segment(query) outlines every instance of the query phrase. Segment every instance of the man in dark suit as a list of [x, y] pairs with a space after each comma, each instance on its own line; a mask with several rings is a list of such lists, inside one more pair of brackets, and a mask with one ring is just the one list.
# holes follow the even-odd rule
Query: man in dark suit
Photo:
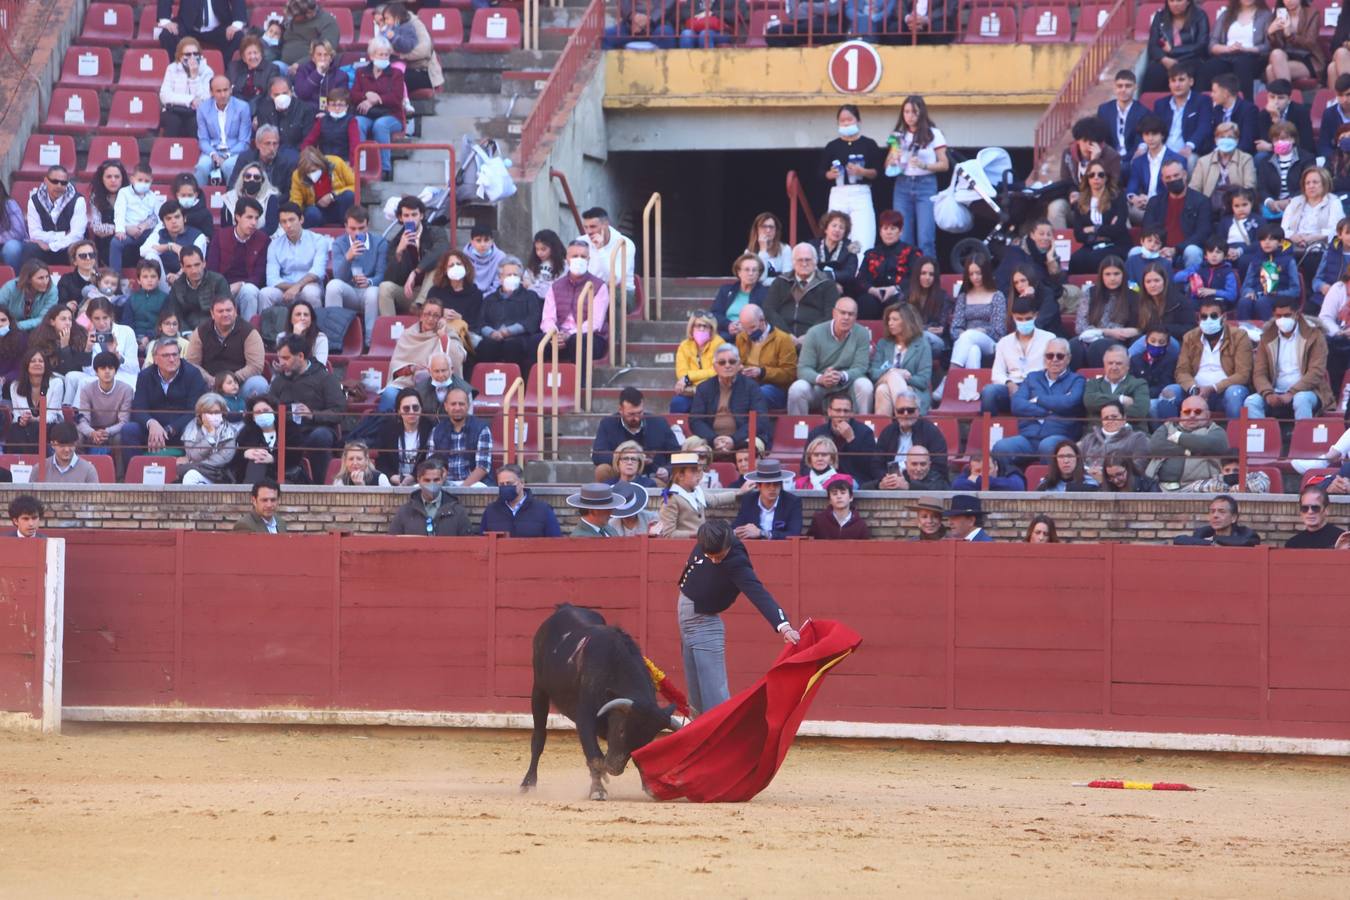
[[733, 523], [735, 536], [743, 540], [750, 539], [780, 540], [802, 535], [802, 504], [800, 499], [783, 488], [791, 476], [782, 470], [780, 461], [761, 457], [757, 461], [756, 469], [746, 474], [745, 480], [756, 488], [742, 496], [737, 516]]
[[1169, 96], [1160, 98], [1155, 103], [1153, 111], [1163, 123], [1165, 144], [1167, 148], [1185, 157], [1189, 167], [1194, 159], [1209, 152], [1211, 140], [1212, 103], [1208, 97], [1194, 90], [1194, 66], [1188, 61], [1179, 61], [1169, 72]]
[[930, 421], [918, 415], [917, 400], [912, 391], [907, 393], [902, 391], [897, 393], [895, 400], [894, 421], [883, 430], [877, 441], [878, 456], [877, 465], [883, 470], [889, 470], [882, 480], [881, 489], [888, 490], [897, 489], [899, 472], [903, 468], [909, 449], [913, 446], [923, 446], [929, 451], [932, 467], [946, 472], [948, 465], [948, 445], [939, 428]]
[[233, 530], [254, 533], [282, 534], [287, 531], [286, 524], [276, 513], [279, 501], [280, 485], [272, 479], [265, 479], [253, 484], [251, 492], [252, 510], [241, 516], [233, 526]]
[[1259, 110], [1255, 146], [1257, 153], [1269, 153], [1273, 150], [1269, 138], [1270, 127], [1279, 122], [1288, 121], [1298, 129], [1299, 137], [1298, 147], [1309, 155], [1313, 155], [1316, 149], [1309, 107], [1305, 104], [1291, 101], [1293, 90], [1290, 80], [1276, 79], [1267, 84], [1267, 101], [1264, 109]]
[[156, 6], [157, 26], [160, 30], [159, 41], [172, 57], [179, 41], [186, 37], [193, 37], [203, 44], [220, 50], [227, 62], [236, 53], [243, 36], [247, 15], [245, 0], [181, 0], [177, 16], [172, 16], [173, 0], [157, 0]]
[[[1203, 247], [1212, 230], [1212, 217], [1209, 199], [1200, 192], [1187, 187], [1185, 166], [1176, 160], [1162, 165], [1161, 178], [1165, 191], [1160, 191], [1147, 203], [1142, 225], [1163, 227], [1167, 234], [1166, 248], [1172, 249], [1171, 258], [1176, 269], [1197, 267], [1203, 262]], [[1178, 257], [1184, 261], [1179, 265], [1175, 262]]]
[[1335, 84], [1336, 102], [1329, 104], [1322, 113], [1317, 149], [1317, 154], [1328, 158], [1332, 156], [1338, 131], [1345, 124], [1350, 123], [1350, 72], [1338, 76]]
[[[689, 420], [694, 433], [708, 441], [715, 453], [730, 455], [736, 449], [747, 446], [752, 437], [759, 437], [767, 447], [771, 447], [773, 430], [767, 407], [756, 382], [741, 374], [741, 359], [735, 345], [723, 344], [714, 353], [716, 377], [705, 380], [696, 389]], [[728, 391], [727, 407], [723, 416], [718, 415], [722, 390]], [[750, 415], [752, 411], [756, 412], [757, 434], [749, 434]], [[729, 434], [724, 432], [727, 427], [734, 429]]]
[[1130, 159], [1139, 147], [1141, 139], [1138, 129], [1139, 122], [1148, 112], [1146, 107], [1135, 99], [1136, 79], [1133, 70], [1123, 69], [1116, 73], [1113, 87], [1115, 99], [1102, 104], [1098, 107], [1097, 116], [1106, 125], [1112, 136], [1111, 144], [1120, 156], [1122, 163]]
[[121, 434], [124, 447], [147, 446], [150, 452], [157, 452], [167, 446], [181, 445], [183, 431], [194, 418], [195, 402], [206, 390], [205, 380], [195, 365], [183, 365], [177, 339], [163, 338], [151, 345], [149, 352], [154, 362], [142, 369], [137, 379], [132, 405], [134, 411], [130, 422], [125, 423]]
[[1141, 222], [1148, 201], [1163, 190], [1161, 186], [1161, 169], [1167, 162], [1176, 161], [1185, 165], [1186, 159], [1165, 146], [1166, 128], [1158, 116], [1149, 114], [1142, 119], [1139, 126], [1140, 135], [1146, 150], [1130, 160], [1128, 177], [1124, 187], [1129, 207], [1130, 220], [1133, 225]]
[[20, 494], [11, 501], [8, 507], [8, 513], [14, 527], [12, 531], [2, 533], [4, 537], [19, 538], [39, 538], [46, 537], [40, 531], [41, 521], [45, 513], [45, 508], [39, 499], [29, 494]]
[[[829, 437], [836, 445], [839, 452], [838, 471], [851, 476], [858, 485], [878, 480], [881, 476], [881, 468], [878, 461], [876, 439], [871, 427], [866, 423], [854, 418], [852, 398], [846, 393], [830, 396], [826, 406], [828, 421], [817, 426], [808, 433], [804, 446], [808, 446], [818, 437]], [[803, 456], [802, 471], [806, 471], [806, 461]]]
[[1233, 122], [1239, 127], [1239, 149], [1250, 154], [1255, 154], [1255, 140], [1258, 135], [1258, 114], [1255, 104], [1239, 96], [1240, 89], [1238, 77], [1231, 73], [1221, 73], [1213, 79], [1211, 93], [1213, 106], [1209, 132], [1211, 139], [1215, 128], [1225, 122]]

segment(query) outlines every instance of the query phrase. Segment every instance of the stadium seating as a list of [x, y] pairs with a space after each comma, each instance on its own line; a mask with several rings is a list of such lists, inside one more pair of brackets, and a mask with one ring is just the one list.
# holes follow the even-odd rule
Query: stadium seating
[[474, 52], [504, 52], [518, 48], [521, 43], [521, 25], [518, 11], [510, 7], [492, 7], [475, 11], [467, 43], [464, 49]]
[[1069, 6], [1062, 2], [1037, 2], [1026, 5], [1020, 13], [1020, 28], [1018, 38], [1019, 43], [1062, 43], [1069, 40], [1071, 33], [1071, 19]]
[[1279, 459], [1282, 440], [1278, 420], [1270, 418], [1248, 419], [1245, 432], [1240, 419], [1230, 420], [1226, 428], [1230, 446], [1241, 449], [1245, 446], [1249, 461], [1259, 463], [1272, 462]]
[[[1018, 435], [1018, 423], [1016, 418], [1010, 417], [991, 417], [989, 432], [989, 442], [991, 446], [1004, 438]], [[977, 451], [982, 453], [986, 452], [985, 441], [985, 434], [981, 417], [973, 420], [966, 438], [964, 453], [967, 457]], [[949, 448], [955, 449], [956, 444], [949, 440]], [[941, 417], [934, 421], [942, 422]]]
[[[1315, 418], [1295, 421], [1288, 455], [1288, 459], [1315, 459], [1324, 455], [1332, 445], [1344, 434], [1346, 427], [1340, 418]], [[1276, 421], [1267, 419], [1261, 421]]]
[[796, 416], [785, 415], [777, 417], [774, 424], [772, 456], [783, 460], [785, 464], [799, 461], [805, 448], [807, 436], [811, 430], [827, 420], [822, 416]]
[[1015, 42], [1018, 30], [1018, 15], [1015, 8], [998, 4], [979, 3], [971, 7], [963, 38], [964, 43], [989, 44], [1009, 44]]
[[177, 478], [178, 457], [150, 455], [136, 455], [127, 460], [124, 482], [128, 484], [146, 484], [146, 468], [152, 468], [163, 469], [162, 477], [166, 483], [173, 483]]
[[[20, 167], [15, 174], [18, 178], [37, 180], [42, 178], [50, 166], [59, 164], [71, 172], [76, 170], [77, 161], [75, 140], [72, 136], [34, 134], [28, 139]], [[18, 193], [16, 186], [15, 196], [25, 196]]]
[[126, 47], [133, 41], [134, 13], [131, 5], [110, 3], [91, 3], [86, 11], [83, 28], [79, 39], [85, 44], [112, 47]]
[[117, 88], [127, 90], [147, 90], [158, 91], [163, 82], [164, 74], [169, 62], [168, 52], [160, 48], [131, 48], [123, 56], [117, 81]]
[[418, 322], [415, 316], [396, 316], [392, 317], [382, 316], [377, 318], [373, 327], [370, 348], [366, 355], [377, 359], [386, 360], [392, 357], [398, 338], [406, 327], [410, 327]]
[[464, 41], [464, 35], [462, 18], [458, 14], [447, 9], [426, 8], [418, 10], [418, 16], [426, 28], [432, 40], [433, 45], [438, 52], [445, 52], [459, 49]]
[[86, 133], [100, 125], [100, 104], [97, 90], [83, 88], [55, 88], [52, 93], [46, 118], [42, 126], [43, 131], [65, 134], [79, 134]]
[[91, 139], [85, 165], [79, 172], [81, 180], [85, 180], [93, 176], [99, 165], [108, 160], [118, 160], [130, 172], [140, 161], [140, 152], [138, 142], [129, 136], [100, 134]]
[[1028, 491], [1035, 491], [1048, 474], [1049, 470], [1048, 465], [1038, 463], [1027, 466], [1024, 475]]
[[101, 129], [105, 132], [114, 132], [138, 135], [157, 132], [159, 125], [160, 106], [157, 92], [146, 90], [117, 90], [113, 95], [107, 122]]
[[471, 383], [476, 392], [475, 404], [484, 403], [490, 406], [501, 407], [506, 392], [521, 374], [518, 366], [512, 363], [481, 363], [473, 368]]
[[534, 370], [526, 380], [525, 402], [527, 409], [534, 411], [545, 405], [547, 409], [552, 409], [552, 392], [555, 382], [558, 388], [558, 409], [568, 411], [574, 409], [577, 378], [576, 365], [571, 363], [559, 363], [556, 372], [552, 371], [551, 363], [546, 362], [543, 367], [543, 397], [538, 394], [538, 376]]
[[990, 383], [992, 371], [988, 369], [967, 369], [953, 366], [949, 371], [943, 386], [943, 393], [940, 406], [933, 411], [933, 415], [948, 416], [973, 416], [980, 412], [980, 391]]
[[98, 90], [112, 83], [114, 71], [112, 51], [108, 48], [93, 46], [71, 46], [66, 52], [58, 80], [58, 86], [72, 88], [91, 88]]

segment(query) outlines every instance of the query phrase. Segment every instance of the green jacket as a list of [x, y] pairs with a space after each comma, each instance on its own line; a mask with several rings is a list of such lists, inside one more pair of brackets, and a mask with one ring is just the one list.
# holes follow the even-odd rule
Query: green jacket
[[1096, 418], [1104, 405], [1109, 401], [1118, 401], [1123, 396], [1131, 397], [1132, 403], [1124, 407], [1127, 420], [1134, 422], [1144, 422], [1148, 420], [1150, 396], [1148, 383], [1141, 378], [1128, 374], [1114, 390], [1104, 376], [1095, 377], [1087, 381], [1084, 392], [1083, 403], [1089, 417]]
[[14, 327], [23, 331], [31, 331], [40, 325], [46, 313], [56, 305], [58, 299], [57, 280], [54, 276], [48, 290], [35, 298], [32, 309], [25, 313], [23, 295], [16, 276], [0, 288], [0, 303], [9, 313]]
[[589, 523], [580, 519], [569, 534], [570, 537], [587, 538], [612, 537], [619, 537], [618, 533], [608, 524], [603, 527], [603, 533], [597, 532], [595, 528]]
[[832, 368], [846, 372], [848, 377], [846, 383], [841, 383], [831, 394], [846, 391], [852, 383], [868, 375], [870, 340], [870, 330], [856, 323], [843, 341], [836, 340], [832, 331], [834, 322], [826, 321], [810, 328], [803, 339], [798, 360], [797, 377], [814, 386], [817, 377], [827, 369]]

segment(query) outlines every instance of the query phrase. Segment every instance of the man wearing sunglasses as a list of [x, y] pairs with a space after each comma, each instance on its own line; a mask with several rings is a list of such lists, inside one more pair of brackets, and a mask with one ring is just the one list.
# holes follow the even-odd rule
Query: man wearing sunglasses
[[1201, 481], [1222, 477], [1222, 458], [1230, 453], [1226, 430], [1212, 421], [1208, 401], [1196, 395], [1187, 397], [1182, 401], [1179, 421], [1168, 421], [1159, 427], [1150, 438], [1149, 453], [1153, 458], [1145, 470], [1148, 476], [1157, 480], [1163, 491], [1177, 491]]
[[87, 203], [71, 183], [69, 173], [62, 166], [52, 166], [47, 170], [43, 183], [30, 192], [26, 220], [30, 240], [40, 249], [36, 257], [50, 265], [68, 266], [71, 262], [66, 252], [71, 245], [85, 237], [88, 225]]
[[1068, 370], [1069, 344], [1061, 338], [1054, 338], [1045, 347], [1043, 369], [1030, 372], [1011, 399], [1011, 413], [1019, 418], [1019, 433], [1015, 436], [1004, 438], [994, 444], [992, 453], [1005, 466], [1036, 456], [1043, 459], [1051, 454], [1056, 444], [1067, 438], [1075, 441], [1080, 437], [1085, 410], [1083, 402], [1086, 382], [1083, 376]]
[[1305, 530], [1297, 532], [1286, 542], [1285, 547], [1293, 549], [1350, 549], [1350, 538], [1347, 532], [1327, 522], [1327, 516], [1330, 505], [1330, 498], [1323, 488], [1315, 486], [1304, 487], [1299, 496], [1299, 511]]
[[[1175, 403], [1183, 396], [1201, 396], [1213, 411], [1222, 410], [1229, 420], [1240, 418], [1243, 404], [1250, 392], [1253, 362], [1252, 342], [1244, 331], [1234, 323], [1226, 321], [1223, 301], [1214, 295], [1199, 300], [1198, 327], [1184, 334], [1175, 370], [1176, 383], [1164, 389], [1160, 396]], [[1174, 418], [1179, 410], [1173, 405], [1160, 408], [1160, 417]]]

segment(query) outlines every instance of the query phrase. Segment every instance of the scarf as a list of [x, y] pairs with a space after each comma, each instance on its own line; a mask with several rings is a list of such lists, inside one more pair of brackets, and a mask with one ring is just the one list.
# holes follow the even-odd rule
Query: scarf
[[463, 247], [463, 251], [473, 265], [475, 276], [474, 281], [481, 291], [486, 295], [494, 289], [497, 282], [497, 271], [501, 262], [505, 257], [505, 253], [494, 243], [491, 249], [486, 253], [478, 253], [471, 241]]
[[30, 194], [46, 211], [53, 221], [58, 219], [64, 207], [74, 199], [77, 193], [73, 184], [67, 184], [65, 190], [58, 199], [52, 200], [45, 186], [40, 185]]
[[[394, 377], [394, 373], [407, 366], [412, 366], [415, 371], [428, 369], [430, 359], [434, 354], [444, 351], [445, 346], [436, 332], [425, 333], [420, 330], [420, 326], [413, 326], [405, 330], [396, 343], [388, 370], [391, 379], [390, 386], [405, 387], [413, 386], [415, 376]], [[451, 339], [456, 339], [452, 333]]]
[[824, 490], [825, 482], [837, 474], [836, 470], [833, 466], [821, 473], [817, 473], [813, 471], [807, 473], [812, 489], [819, 490]]
[[696, 486], [691, 492], [677, 485], [672, 485], [667, 492], [667, 496], [673, 494], [684, 498], [687, 502], [699, 515], [703, 515], [707, 505], [707, 499], [701, 486]]

